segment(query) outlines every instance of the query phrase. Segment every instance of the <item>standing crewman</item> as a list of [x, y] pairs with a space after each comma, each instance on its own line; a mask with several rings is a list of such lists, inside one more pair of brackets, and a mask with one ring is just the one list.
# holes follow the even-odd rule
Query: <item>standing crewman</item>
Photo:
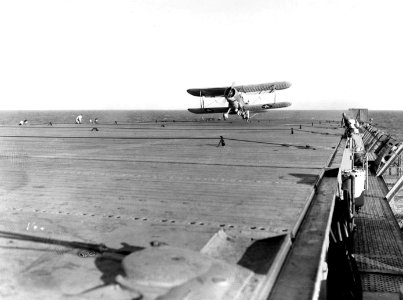
[[82, 115], [81, 114], [77, 116], [75, 122], [77, 124], [81, 124], [82, 122]]
[[220, 140], [217, 146], [218, 148], [221, 144], [221, 146], [225, 146], [225, 142], [223, 136], [220, 136]]

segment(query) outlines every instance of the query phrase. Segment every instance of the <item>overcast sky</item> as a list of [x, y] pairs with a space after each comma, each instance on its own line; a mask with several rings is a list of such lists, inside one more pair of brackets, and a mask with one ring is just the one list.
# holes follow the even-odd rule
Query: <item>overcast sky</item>
[[[0, 109], [182, 109], [199, 106], [199, 99], [186, 93], [187, 88], [226, 86], [234, 82], [238, 85], [287, 80], [293, 84], [291, 88], [277, 92], [277, 101], [291, 101], [294, 109], [345, 109], [351, 107], [366, 107], [370, 109], [403, 109], [403, 17], [403, 1], [397, 0], [376, 1], [326, 0], [295, 1], [275, 0], [124, 0], [120, 1], [84, 0], [47, 1], [39, 0], [1, 0], [0, 5]], [[272, 94], [251, 101], [272, 102]]]

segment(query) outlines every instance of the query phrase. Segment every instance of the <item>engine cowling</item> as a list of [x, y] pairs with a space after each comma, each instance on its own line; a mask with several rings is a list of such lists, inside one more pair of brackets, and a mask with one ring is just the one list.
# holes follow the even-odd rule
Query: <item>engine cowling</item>
[[239, 99], [240, 95], [238, 91], [233, 87], [230, 87], [226, 89], [224, 93], [224, 97], [229, 101], [234, 101]]

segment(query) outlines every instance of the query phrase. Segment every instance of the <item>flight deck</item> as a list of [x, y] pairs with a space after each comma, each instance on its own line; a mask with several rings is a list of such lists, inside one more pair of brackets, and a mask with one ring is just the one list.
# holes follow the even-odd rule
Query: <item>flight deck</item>
[[[109, 124], [85, 125], [61, 124], [0, 127], [0, 180], [1, 209], [0, 233], [1, 297], [13, 299], [64, 299], [69, 297], [92, 299], [103, 297], [107, 299], [180, 299], [186, 296], [192, 299], [274, 299], [287, 298], [285, 291], [291, 292], [286, 278], [290, 259], [297, 246], [314, 251], [301, 258], [312, 258], [300, 278], [305, 287], [306, 299], [319, 296], [318, 279], [328, 240], [338, 172], [346, 145], [339, 119], [312, 123], [308, 120], [293, 123], [261, 121], [249, 123], [238, 121], [163, 122], [157, 121], [122, 125]], [[220, 142], [220, 135], [225, 140], [225, 147]]]

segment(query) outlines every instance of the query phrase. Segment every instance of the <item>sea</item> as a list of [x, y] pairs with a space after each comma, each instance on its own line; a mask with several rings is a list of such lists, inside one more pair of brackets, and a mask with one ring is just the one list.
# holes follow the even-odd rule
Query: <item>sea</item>
[[[216, 114], [206, 115], [195, 115], [185, 110], [80, 110], [58, 111], [22, 110], [20, 111], [0, 111], [0, 126], [18, 125], [20, 121], [27, 120], [29, 125], [46, 125], [50, 122], [55, 125], [74, 124], [77, 116], [82, 114], [84, 123], [90, 124], [90, 120], [97, 118], [99, 124], [131, 124], [149, 122], [185, 122], [205, 120], [213, 121], [217, 120], [221, 120], [221, 115]], [[286, 109], [284, 110], [275, 110], [252, 116], [251, 121], [254, 122], [263, 120], [275, 123], [276, 121], [287, 120], [292, 124], [300, 124], [307, 121], [316, 123], [320, 121], [333, 121], [340, 122], [342, 117], [342, 113], [348, 111], [336, 110], [294, 110]], [[372, 119], [372, 124], [378, 128], [388, 133], [398, 141], [403, 141], [403, 111], [389, 111], [385, 110], [379, 111], [369, 111], [368, 117]], [[391, 206], [400, 225], [403, 227], [403, 191], [401, 196], [396, 196]], [[230, 116], [230, 122], [245, 122], [236, 116]]]

